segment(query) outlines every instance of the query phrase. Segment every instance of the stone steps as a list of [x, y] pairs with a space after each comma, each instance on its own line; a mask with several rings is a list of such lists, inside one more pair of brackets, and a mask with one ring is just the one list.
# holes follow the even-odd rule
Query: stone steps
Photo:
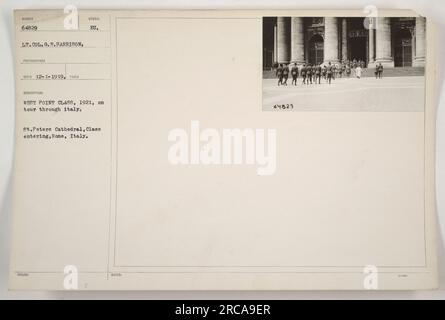
[[[397, 67], [395, 68], [385, 68], [383, 74], [384, 77], [394, 77], [415, 76], [424, 76], [424, 67]], [[263, 79], [274, 79], [276, 78], [274, 70], [263, 70]], [[373, 77], [376, 75], [374, 74], [375, 68], [370, 68], [368, 69], [363, 69], [362, 73], [362, 77]]]
[[[424, 75], [424, 67], [397, 67], [395, 68], [385, 68], [383, 72], [383, 76], [388, 77], [414, 76], [420, 76]], [[362, 73], [363, 78], [364, 77], [375, 76], [374, 71], [375, 73], [375, 68], [371, 68], [367, 69], [364, 69]]]

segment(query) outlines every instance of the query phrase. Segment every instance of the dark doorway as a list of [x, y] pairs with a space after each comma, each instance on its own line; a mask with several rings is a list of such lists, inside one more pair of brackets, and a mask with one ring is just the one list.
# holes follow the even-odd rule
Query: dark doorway
[[350, 38], [350, 60], [353, 61], [353, 60], [360, 61], [367, 63], [367, 46], [366, 39], [368, 38], [362, 37], [357, 37], [355, 38]]
[[348, 46], [349, 50], [348, 59], [351, 61], [362, 61], [367, 65], [368, 57], [368, 53], [367, 55], [368, 47], [367, 43], [368, 41], [368, 30], [364, 28], [364, 18], [350, 18], [348, 26]]
[[274, 61], [275, 49], [274, 41], [275, 35], [276, 18], [270, 17], [263, 17], [263, 33], [262, 37], [263, 45], [263, 70], [270, 70], [273, 66], [276, 61]]
[[410, 30], [404, 29], [396, 33], [394, 40], [395, 41], [394, 48], [394, 62], [396, 67], [412, 67], [412, 36]]
[[308, 62], [313, 65], [318, 65], [322, 63], [324, 58], [324, 40], [322, 36], [318, 35], [314, 35], [309, 41], [308, 52]]

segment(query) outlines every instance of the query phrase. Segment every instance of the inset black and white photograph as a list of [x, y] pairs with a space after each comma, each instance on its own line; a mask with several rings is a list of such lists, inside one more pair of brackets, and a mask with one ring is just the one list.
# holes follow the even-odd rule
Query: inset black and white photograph
[[420, 17], [263, 17], [263, 94], [262, 107], [264, 111], [424, 111], [426, 46], [426, 18]]

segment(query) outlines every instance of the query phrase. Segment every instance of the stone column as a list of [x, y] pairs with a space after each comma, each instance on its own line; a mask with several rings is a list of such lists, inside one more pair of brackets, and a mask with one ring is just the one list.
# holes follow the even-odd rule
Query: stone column
[[290, 17], [278, 17], [277, 20], [277, 63], [289, 63], [290, 61], [290, 23]]
[[342, 61], [344, 61], [348, 60], [347, 47], [347, 39], [348, 41], [347, 34], [347, 22], [346, 18], [342, 18], [342, 22], [341, 39], [341, 57]]
[[368, 39], [369, 43], [368, 44], [368, 50], [369, 50], [368, 54], [369, 58], [368, 65], [373, 64], [375, 61], [374, 43], [375, 31], [374, 27], [371, 27], [369, 30]]
[[425, 18], [423, 17], [417, 17], [416, 19], [415, 32], [415, 57], [414, 61], [413, 66], [419, 67], [421, 66], [425, 66]]
[[274, 25], [274, 41], [273, 58], [273, 63], [277, 62], [278, 61], [277, 50], [277, 27], [278, 26]]
[[385, 67], [394, 67], [394, 62], [393, 58], [391, 54], [391, 28], [390, 21], [391, 21], [389, 17], [376, 17], [377, 22], [376, 39], [376, 62], [381, 63]]
[[324, 41], [324, 64], [329, 62], [334, 63], [338, 62], [338, 31], [337, 18], [333, 17], [324, 17], [324, 36], [325, 34]]
[[291, 21], [291, 62], [294, 62], [298, 64], [301, 64], [305, 62], [304, 57], [304, 43], [303, 22], [303, 18], [299, 17], [293, 17]]

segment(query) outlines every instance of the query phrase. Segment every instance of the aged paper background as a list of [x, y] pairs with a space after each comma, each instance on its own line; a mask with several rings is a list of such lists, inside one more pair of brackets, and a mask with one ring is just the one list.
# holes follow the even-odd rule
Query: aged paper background
[[[344, 128], [344, 123], [348, 123], [350, 124], [352, 122], [346, 120], [344, 115], [329, 115], [326, 120], [323, 121], [325, 122], [317, 122], [316, 124], [317, 126], [321, 124], [329, 128], [330, 125], [333, 126], [332, 120], [338, 121], [338, 123], [343, 125], [343, 126], [340, 126], [345, 130], [342, 134], [340, 131], [341, 136], [339, 136], [343, 139], [347, 138], [348, 139], [353, 139], [351, 140], [345, 140], [345, 151], [347, 155], [348, 147], [347, 143], [346, 142], [350, 142], [348, 143], [354, 142], [354, 137], [348, 137], [347, 132], [347, 128]], [[408, 130], [408, 127], [413, 128], [419, 128], [419, 130], [422, 126], [423, 121], [416, 120], [414, 115], [414, 119], [410, 119], [410, 118], [408, 115], [406, 120], [407, 129], [404, 133], [405, 137], [409, 137], [411, 133], [415, 139], [415, 132]], [[300, 163], [304, 165], [304, 157], [311, 152], [313, 153], [314, 152], [313, 147], [307, 151], [304, 149], [305, 145], [304, 146], [304, 141], [302, 142], [299, 141], [298, 136], [297, 137], [287, 136], [289, 137], [285, 137], [285, 141], [290, 144], [293, 144], [295, 140], [301, 143], [302, 143], [302, 150], [300, 158], [298, 158]], [[384, 123], [385, 121], [381, 119], [382, 116], [375, 115], [376, 119], [372, 119], [378, 127], [378, 131], [382, 133], [382, 137], [383, 137], [385, 133], [388, 137], [391, 129], [389, 124], [385, 125]], [[147, 170], [151, 170], [154, 168], [152, 168], [146, 164], [145, 160], [140, 163], [140, 170], [142, 171], [136, 171], [142, 175], [136, 175], [140, 177], [141, 181], [142, 182], [147, 183], [145, 182], [148, 181], [143, 179], [148, 177], [143, 175], [145, 171], [147, 175], [148, 175], [153, 172], [147, 172]], [[401, 152], [400, 156], [403, 157], [403, 155], [412, 155], [416, 153], [416, 149], [415, 151], [416, 146], [411, 143], [407, 143], [405, 147], [407, 147], [404, 149], [403, 143], [401, 146]], [[197, 112], [195, 113], [199, 115], [199, 120], [201, 120], [204, 125], [218, 127], [218, 120], [221, 120], [219, 119], [210, 119], [207, 121], [203, 121], [204, 119], [202, 115], [205, 115], [205, 112], [204, 112], [200, 114], [199, 109], [195, 111]], [[264, 126], [266, 127], [271, 124], [271, 119], [269, 118], [275, 116], [275, 118], [279, 116], [277, 115], [267, 115], [265, 116], [261, 115], [260, 116], [265, 118], [263, 119], [258, 119], [257, 121], [259, 127]], [[145, 125], [147, 125], [148, 124], [143, 121], [145, 120], [141, 118], [140, 129], [138, 129], [138, 125], [134, 126], [131, 127], [133, 128], [129, 128], [131, 133], [131, 130], [135, 130], [134, 132], [137, 134], [148, 134], [145, 130]], [[411, 263], [416, 263], [420, 261], [421, 261], [421, 253], [420, 255], [421, 250], [413, 250], [409, 253], [413, 255], [409, 258], [408, 262]], [[378, 174], [376, 177], [375, 173], [378, 172], [378, 164], [378, 160], [383, 161], [386, 159], [373, 159], [377, 161], [373, 161], [373, 165], [375, 165], [375, 170], [377, 170], [377, 171], [374, 171], [369, 174], [369, 179], [378, 179]], [[394, 257], [391, 253], [391, 247], [388, 247], [388, 257], [390, 261], [396, 264], [401, 263], [403, 264], [404, 261], [390, 260], [393, 259], [397, 259], [397, 257]], [[178, 117], [178, 126], [181, 127], [187, 126], [188, 122], [183, 120], [185, 119], [189, 120], [187, 115], [181, 119], [179, 114]], [[326, 139], [334, 139], [337, 137], [330, 135], [329, 137], [321, 135], [320, 137], [315, 136], [311, 134], [311, 138], [317, 139], [317, 138], [322, 142], [326, 141]], [[131, 137], [126, 137], [125, 134], [123, 136], [119, 136], [118, 140], [119, 139], [122, 139], [123, 145], [129, 148], [130, 148], [129, 150], [125, 149], [123, 150], [131, 152], [131, 149], [129, 143], [125, 143], [125, 139], [131, 139]], [[137, 258], [137, 256], [133, 258], [132, 258], [131, 253], [132, 252], [127, 250], [122, 250], [127, 253], [123, 258], [125, 258], [125, 259], [121, 261], [128, 261], [133, 262], [133, 260], [131, 259]], [[131, 154], [126, 152], [121, 156], [124, 157], [120, 160], [125, 164], [125, 161], [130, 161], [131, 159]], [[331, 230], [333, 229], [328, 227], [330, 226], [325, 226], [326, 229], [321, 229], [321, 233], [324, 234], [334, 233], [335, 235], [335, 230]], [[308, 132], [311, 128], [311, 123], [306, 123], [307, 119], [306, 121], [302, 121], [300, 125], [299, 123], [300, 128], [307, 128]], [[123, 239], [122, 242], [124, 246], [126, 245], [130, 246], [134, 248], [135, 243], [131, 243], [131, 238], [130, 240], [126, 239]], [[124, 207], [127, 207], [127, 205], [131, 205], [132, 201], [131, 195], [126, 195], [124, 192], [123, 198], [128, 197], [128, 203], [124, 203]], [[313, 183], [314, 186], [323, 188], [324, 187], [328, 188], [333, 186], [321, 186], [317, 185], [313, 180], [306, 184], [310, 187]], [[329, 173], [329, 163], [327, 167], [326, 168], [326, 163], [324, 162], [319, 164], [324, 164], [326, 172], [321, 172], [320, 175], [323, 174], [325, 178], [326, 177], [326, 173]], [[392, 156], [395, 154], [391, 154], [391, 150], [383, 149], [381, 150], [373, 150], [378, 152], [382, 151], [384, 154], [388, 154]], [[409, 156], [410, 160], [414, 161], [413, 164], [407, 163], [405, 162], [406, 166], [415, 165], [415, 160], [420, 161], [419, 159], [414, 156], [415, 157], [410, 157]], [[246, 85], [255, 85], [255, 81], [259, 81], [261, 79], [253, 79], [253, 78], [249, 81], [245, 81], [249, 84]], [[237, 126], [239, 124], [237, 123], [242, 123], [242, 118], [237, 118], [239, 119], [232, 120], [234, 124], [233, 126]], [[253, 195], [258, 195], [258, 192], [265, 192], [265, 190], [261, 190], [261, 188], [260, 188], [254, 192], [253, 193], [251, 189], [251, 187], [248, 191], [252, 192], [252, 194]], [[128, 42], [124, 42], [125, 45], [131, 44], [131, 36], [129, 37], [124, 37], [127, 39], [124, 41], [130, 41]], [[415, 201], [416, 190], [415, 189], [411, 192], [413, 192], [413, 197], [408, 197], [413, 201]], [[127, 225], [127, 227], [132, 228], [131, 221], [128, 225], [124, 220], [123, 227], [124, 229]], [[378, 139], [374, 136], [369, 134], [369, 139], [370, 143], [375, 140], [372, 139]], [[403, 234], [401, 234], [401, 241], [408, 240], [411, 238], [406, 235], [406, 238], [403, 238]], [[422, 145], [423, 141], [418, 141], [418, 143], [417, 148], [422, 148]], [[130, 123], [125, 121], [125, 112], [123, 115], [123, 125], [125, 129], [125, 123]], [[138, 112], [147, 112], [147, 116], [149, 116], [153, 114], [151, 112], [138, 110]], [[266, 249], [267, 249], [267, 245], [272, 245], [274, 244], [269, 242], [271, 241], [267, 241], [263, 244], [266, 245]], [[356, 206], [360, 206], [361, 204], [360, 200], [364, 200], [362, 199], [357, 199], [357, 201]], [[191, 55], [196, 54], [202, 54], [202, 52], [190, 52], [189, 54]], [[228, 112], [228, 114], [232, 113], [232, 114], [237, 112], [236, 108], [232, 108], [235, 109], [230, 112]], [[99, 247], [102, 245], [104, 245], [99, 242], [94, 243]], [[131, 59], [124, 59], [124, 61], [128, 63], [131, 62]], [[284, 120], [282, 119], [272, 119], [276, 121], [279, 120], [281, 124]], [[394, 167], [400, 170], [403, 170], [403, 167], [397, 166]], [[396, 186], [401, 181], [395, 181], [393, 182]], [[353, 257], [358, 259], [359, 263], [361, 264], [361, 262], [360, 257]], [[417, 224], [418, 223], [414, 223], [412, 228], [416, 228]], [[99, 262], [103, 257], [98, 256], [97, 258]], [[124, 31], [126, 26], [125, 22], [122, 27]], [[419, 177], [418, 177], [413, 176], [409, 178], [419, 179]], [[89, 261], [87, 266], [92, 266], [91, 261]], [[131, 67], [131, 65], [124, 65], [126, 66], [122, 69], [126, 69], [126, 67]], [[225, 103], [224, 105], [230, 107], [230, 103]], [[228, 172], [220, 172], [225, 176]], [[288, 190], [288, 192], [296, 192], [296, 190]], [[318, 203], [318, 201], [315, 201], [317, 199], [314, 199], [314, 205]], [[395, 138], [393, 134], [390, 136], [395, 139], [397, 139], [397, 135]], [[286, 261], [289, 263], [294, 262], [294, 263], [299, 261]], [[124, 175], [129, 173], [124, 170], [123, 173]], [[341, 237], [340, 237], [336, 239], [339, 241], [342, 241]], [[318, 121], [322, 121], [317, 116], [316, 120]], [[123, 93], [125, 98], [125, 84]], [[362, 121], [370, 121], [369, 119], [363, 120], [365, 119], [361, 119]], [[285, 158], [287, 158], [289, 154], [284, 154]], [[389, 158], [385, 160], [390, 160], [394, 158], [390, 157], [387, 157]], [[203, 35], [205, 35], [206, 31], [207, 30], [203, 30]], [[356, 123], [355, 124], [358, 128], [361, 126]], [[318, 152], [326, 152], [326, 150], [321, 151], [319, 149]], [[335, 164], [335, 159], [333, 159], [334, 163], [331, 165], [334, 166]], [[289, 167], [293, 165], [294, 164], [290, 163], [288, 165]], [[228, 122], [223, 122], [222, 126], [228, 126], [223, 124]], [[247, 172], [246, 176], [247, 180], [249, 176]], [[342, 194], [338, 195], [337, 193], [336, 197], [338, 198]], [[85, 253], [85, 257], [87, 257], [89, 253]], [[98, 263], [98, 267], [100, 271], [100, 263]], [[385, 115], [385, 117], [389, 117], [390, 119], [390, 115]], [[361, 221], [357, 221], [357, 223], [364, 223]], [[254, 42], [255, 39], [249, 39], [253, 42]], [[255, 182], [255, 184], [253, 187], [258, 187]], [[57, 249], [57, 244], [51, 244], [54, 245]], [[162, 36], [162, 31], [161, 33], [157, 36]], [[156, 159], [152, 159], [155, 163], [156, 163]], [[352, 205], [350, 206], [354, 206], [354, 202], [350, 204]], [[407, 206], [407, 209], [411, 208], [411, 206]], [[84, 228], [84, 226], [79, 226], [79, 228]], [[230, 259], [225, 261], [230, 263]], [[181, 173], [178, 174], [188, 174], [183, 172]], [[307, 148], [311, 148], [311, 146], [306, 146]], [[314, 257], [320, 259], [323, 257]], [[264, 261], [259, 261], [260, 263], [264, 263]], [[331, 181], [335, 180], [334, 176]], [[199, 193], [199, 189], [195, 192]], [[59, 205], [63, 206], [63, 202]], [[398, 223], [394, 222], [394, 226]], [[33, 225], [32, 227], [34, 228], [37, 226]], [[283, 239], [279, 239], [279, 241], [283, 241]], [[153, 82], [152, 85], [155, 85], [155, 82]], [[385, 120], [390, 122], [390, 120], [386, 119]], [[150, 136], [149, 135], [145, 138], [149, 138]], [[340, 215], [336, 217], [341, 217], [341, 212]], [[347, 242], [347, 239], [342, 240]], [[253, 105], [253, 109], [255, 107], [254, 103]], [[355, 121], [359, 121], [361, 120], [357, 119]], [[142, 130], [140, 132], [136, 131], [138, 130]], [[312, 166], [312, 164], [308, 165], [306, 166]], [[98, 191], [100, 187], [98, 184]], [[73, 208], [78, 210], [80, 208]], [[91, 226], [92, 230], [95, 228]], [[312, 241], [309, 245], [314, 243]], [[372, 193], [372, 191], [376, 192], [375, 190], [371, 190]], [[268, 193], [269, 198], [271, 195]], [[140, 52], [141, 55], [144, 52]], [[182, 79], [178, 79], [179, 82]], [[159, 116], [159, 115], [155, 113], [155, 115]], [[355, 116], [360, 116], [360, 114], [359, 114]], [[244, 127], [241, 124], [240, 127]], [[240, 168], [241, 171], [244, 168]], [[218, 178], [218, 175], [216, 175], [216, 178]], [[245, 200], [245, 197], [241, 198]], [[330, 199], [326, 199], [327, 202]], [[366, 203], [362, 205], [366, 206]], [[148, 241], [151, 239], [145, 239]], [[90, 249], [94, 251], [94, 248]], [[134, 261], [136, 263], [140, 261]], [[312, 120], [312, 125], [314, 124]], [[69, 212], [67, 214], [69, 217]], [[281, 214], [286, 214], [285, 212]], [[209, 33], [212, 30], [210, 29]], [[236, 233], [236, 230], [233, 231]], [[255, 46], [253, 43], [253, 47]], [[169, 57], [167, 58], [171, 58], [173, 57]], [[213, 61], [209, 61], [210, 63]], [[130, 115], [126, 115], [128, 116], [130, 117]], [[249, 117], [249, 121], [251, 120]], [[131, 162], [132, 164], [135, 162]], [[421, 205], [420, 203], [417, 205]], [[266, 216], [267, 218], [267, 214], [266, 212]], [[371, 223], [373, 222], [371, 219]], [[128, 254], [129, 252], [130, 254], [129, 256]], [[179, 59], [179, 56], [178, 58], [175, 59]], [[223, 103], [224, 101], [220, 102]], [[202, 102], [205, 103], [205, 101]], [[159, 122], [158, 125], [160, 125]], [[409, 138], [406, 139], [409, 140]], [[363, 141], [360, 142], [363, 143]], [[390, 141], [387, 142], [390, 143]], [[350, 157], [347, 158], [350, 159]], [[78, 178], [81, 179], [81, 177]], [[143, 234], [146, 235], [146, 233]], [[202, 30], [201, 28], [199, 29]], [[171, 97], [174, 98], [176, 97]], [[231, 109], [227, 110], [228, 111]], [[145, 117], [140, 117], [143, 118]], [[343, 121], [345, 122], [340, 122]], [[290, 126], [289, 124], [288, 127]], [[166, 127], [165, 130], [167, 129]], [[387, 130], [389, 131], [384, 131]], [[415, 149], [410, 149], [413, 148]], [[302, 152], [305, 151], [307, 152]], [[93, 164], [94, 166], [94, 161]], [[250, 169], [245, 169], [248, 170]], [[230, 171], [232, 170], [227, 170]], [[319, 191], [318, 189], [317, 192]], [[352, 190], [347, 190], [350, 191]], [[387, 204], [390, 205], [392, 204]], [[87, 233], [86, 236], [88, 235]], [[316, 261], [319, 262], [321, 261]]]

